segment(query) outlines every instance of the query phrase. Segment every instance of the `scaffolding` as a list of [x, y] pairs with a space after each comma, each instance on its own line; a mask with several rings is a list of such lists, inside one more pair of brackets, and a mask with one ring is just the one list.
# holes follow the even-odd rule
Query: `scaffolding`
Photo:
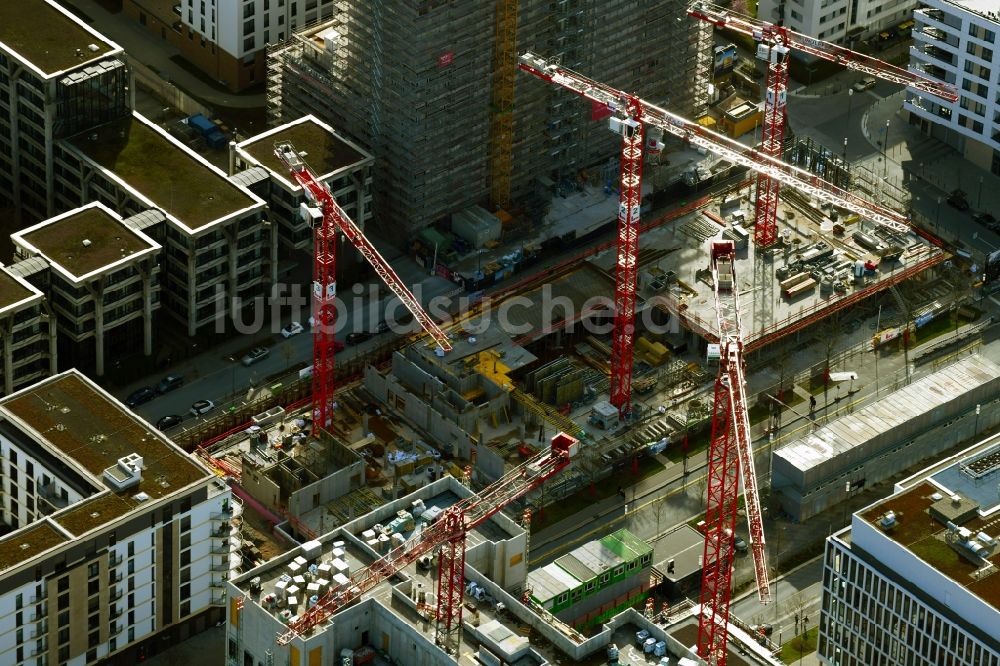
[[[692, 25], [686, 18], [686, 3], [679, 0], [524, 0], [428, 5], [423, 15], [395, 11], [383, 0], [360, 0], [348, 4], [331, 20], [310, 25], [282, 43], [268, 47], [267, 111], [270, 124], [287, 122], [310, 112], [375, 154], [374, 223], [393, 224], [392, 237], [401, 238], [456, 211], [491, 199], [500, 204], [510, 190], [513, 210], [526, 210], [526, 200], [542, 201], [562, 188], [576, 187], [589, 171], [594, 182], [615, 181], [617, 164], [604, 175], [601, 167], [617, 154], [618, 142], [603, 122], [588, 117], [557, 88], [533, 85], [516, 86], [506, 67], [514, 61], [509, 52], [522, 43], [548, 55], [561, 55], [564, 63], [657, 102], [688, 117], [697, 117], [707, 105], [711, 58], [711, 30], [707, 24]], [[492, 78], [494, 87], [481, 85]]]

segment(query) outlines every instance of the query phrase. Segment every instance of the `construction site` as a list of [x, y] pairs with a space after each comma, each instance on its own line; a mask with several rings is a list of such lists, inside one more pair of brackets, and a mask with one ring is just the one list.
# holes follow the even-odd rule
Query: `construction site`
[[[597, 80], [557, 33], [559, 58], [515, 49], [536, 10], [580, 39], [582, 3], [498, 3], [498, 42], [493, 85], [449, 133], [477, 144], [447, 143], [472, 181], [492, 183], [489, 193], [397, 174], [382, 180], [382, 214], [416, 224], [452, 214], [451, 229], [468, 243], [458, 248], [446, 237], [423, 234], [426, 266], [477, 296], [471, 309], [431, 317], [305, 162], [310, 146], [278, 143], [274, 155], [305, 194], [314, 224], [314, 363], [302, 379], [312, 384], [309, 399], [265, 412], [198, 450], [290, 548], [270, 560], [244, 541], [241, 566], [230, 578], [227, 630], [230, 659], [272, 663], [536, 664], [773, 664], [780, 646], [730, 614], [739, 521], [748, 525], [750, 566], [740, 574], [764, 603], [771, 594], [762, 516], [770, 507], [759, 491], [751, 429], [791, 398], [772, 363], [818, 341], [827, 345], [827, 363], [816, 378], [823, 393], [832, 382], [853, 381], [852, 373], [832, 373], [829, 360], [835, 344], [907, 349], [923, 336], [921, 326], [968, 306], [963, 266], [939, 240], [897, 212], [852, 193], [831, 170], [831, 181], [783, 162], [788, 50], [797, 48], [939, 96], [955, 96], [902, 69], [750, 19], [732, 17], [704, 2], [688, 7], [684, 33], [702, 39], [706, 23], [754, 34], [768, 82], [764, 102], [734, 101], [722, 114], [735, 123], [759, 111], [761, 143], [742, 141], [693, 120], [709, 100], [664, 108]], [[270, 50], [273, 121], [288, 122], [289, 98], [311, 99], [310, 110], [373, 151], [397, 150], [392, 169], [449, 159], [427, 147], [439, 140], [429, 123], [413, 134], [421, 141], [397, 140], [388, 107], [399, 107], [390, 60], [407, 56], [380, 46], [383, 39], [420, 49], [419, 40], [394, 37], [406, 24], [350, 12]], [[532, 521], [600, 485], [622, 487], [682, 456], [706, 449], [702, 522], [659, 543], [611, 528], [574, 550], [567, 546], [542, 562], [531, 559]], [[345, 386], [334, 386], [336, 254], [339, 237], [352, 244], [412, 315], [420, 332], [403, 339], [391, 358]], [[550, 172], [527, 156], [537, 137], [512, 138], [511, 115], [539, 113], [544, 106], [603, 136]], [[656, 207], [642, 168], [673, 163], [673, 178], [695, 185], [717, 171], [716, 185]], [[489, 75], [491, 61], [455, 51], [425, 70], [427, 85], [455, 85], [457, 76]], [[508, 204], [526, 198], [539, 180], [555, 202], [537, 216]], [[562, 258], [532, 269], [546, 242], [562, 238]], [[457, 39], [477, 34], [475, 12], [455, 24]], [[550, 117], [543, 144], [551, 142], [564, 119]], [[363, 69], [356, 60], [374, 44], [378, 56]], [[506, 267], [524, 276], [495, 287]], [[370, 105], [330, 103], [369, 94]], [[520, 77], [515, 105], [507, 75]], [[324, 118], [334, 106], [346, 115]], [[579, 120], [589, 105], [592, 123]]]

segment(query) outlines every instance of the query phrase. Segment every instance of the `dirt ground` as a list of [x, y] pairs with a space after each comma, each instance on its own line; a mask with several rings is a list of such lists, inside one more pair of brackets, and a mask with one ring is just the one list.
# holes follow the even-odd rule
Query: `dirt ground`
[[245, 504], [243, 510], [243, 521], [242, 529], [243, 539], [255, 543], [260, 550], [263, 557], [268, 560], [286, 551], [292, 545], [286, 543], [273, 534], [270, 523], [251, 507]]

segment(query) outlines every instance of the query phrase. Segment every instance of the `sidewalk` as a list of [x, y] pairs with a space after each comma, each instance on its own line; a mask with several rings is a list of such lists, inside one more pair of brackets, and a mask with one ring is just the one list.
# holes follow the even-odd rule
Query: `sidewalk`
[[163, 79], [208, 104], [233, 108], [259, 108], [265, 105], [266, 98], [263, 92], [248, 94], [234, 94], [225, 89], [220, 83], [218, 87], [209, 84], [173, 61], [170, 57], [180, 55], [180, 51], [165, 41], [157, 39], [155, 35], [137, 24], [123, 12], [111, 13], [95, 0], [61, 0], [67, 5], [78, 10], [77, 16], [84, 20], [83, 16], [89, 18], [91, 27], [105, 35], [124, 49], [129, 58], [139, 61], [157, 72]]

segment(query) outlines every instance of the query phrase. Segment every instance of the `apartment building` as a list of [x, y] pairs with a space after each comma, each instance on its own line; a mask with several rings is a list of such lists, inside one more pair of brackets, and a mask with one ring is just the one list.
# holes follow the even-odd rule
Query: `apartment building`
[[910, 49], [910, 69], [935, 79], [955, 85], [961, 97], [955, 102], [949, 102], [908, 89], [904, 108], [909, 112], [911, 124], [917, 125], [926, 133], [954, 147], [969, 161], [1000, 176], [1000, 41], [996, 38], [1000, 31], [1000, 7], [993, 0], [925, 0], [914, 14], [913, 43]]
[[153, 312], [159, 308], [160, 245], [141, 231], [131, 228], [120, 216], [98, 201], [34, 225], [12, 235], [16, 259], [41, 258], [50, 270], [33, 272], [27, 279], [45, 292], [55, 317], [62, 349], [59, 357], [63, 367], [92, 368], [98, 376], [104, 374], [106, 349], [114, 349], [117, 353], [139, 351], [148, 356], [153, 352]]
[[1000, 480], [1000, 438], [995, 436], [896, 484], [892, 495], [853, 514], [851, 525], [826, 539], [818, 656], [822, 663], [838, 666], [971, 664], [989, 666], [1000, 664], [1000, 589], [995, 576], [1000, 559], [997, 485]]
[[[283, 258], [290, 258], [296, 263], [309, 265], [313, 246], [313, 220], [302, 212], [301, 205], [308, 202], [302, 190], [275, 155], [274, 148], [277, 143], [290, 143], [301, 153], [321, 182], [326, 183], [341, 209], [363, 230], [372, 216], [372, 178], [374, 158], [356, 144], [339, 134], [329, 125], [311, 115], [307, 115], [230, 146], [230, 177], [243, 173], [251, 180], [245, 184], [268, 203], [269, 219], [276, 227], [279, 247]], [[359, 271], [367, 269], [360, 254], [343, 239], [337, 250], [337, 279], [350, 283], [357, 279]], [[261, 179], [260, 192], [257, 188], [256, 178], [246, 172], [257, 168], [265, 170], [267, 178]]]
[[296, 29], [332, 17], [335, 10], [335, 0], [180, 0], [176, 3], [167, 3], [154, 0], [124, 0], [124, 12], [154, 35], [178, 48], [184, 57], [212, 78], [236, 92], [264, 83], [266, 68], [266, 45], [286, 40]]
[[135, 664], [165, 646], [207, 628], [223, 617], [224, 583], [235, 544], [231, 524], [235, 506], [228, 487], [211, 472], [75, 370], [59, 374], [0, 400], [0, 449], [4, 491], [0, 516], [8, 532], [0, 541], [0, 663], [21, 665], [114, 663]]
[[39, 221], [58, 213], [54, 198], [55, 145], [61, 139], [127, 114], [132, 106], [133, 89], [128, 85], [129, 75], [128, 63], [121, 47], [96, 32], [52, 0], [19, 0], [0, 3], [0, 206], [18, 226]]
[[266, 295], [276, 280], [277, 242], [270, 225], [264, 220], [265, 202], [245, 187], [229, 180], [226, 174], [137, 112], [73, 136], [57, 145], [55, 189], [59, 207], [71, 210], [96, 200], [122, 215], [145, 215], [148, 222], [143, 232], [162, 247], [162, 308], [191, 337], [240, 311], [253, 297]]
[[[419, 229], [489, 198], [491, 109], [496, 29], [496, 3], [443, 3], [419, 0], [400, 12], [387, 3], [366, 0], [348, 3], [332, 20], [298, 32], [268, 48], [268, 120], [275, 126], [311, 113], [362, 146], [375, 157], [375, 223], [402, 244]], [[710, 28], [687, 17], [686, 3], [675, 0], [615, 0], [598, 4], [579, 0], [522, 0], [518, 10], [516, 51], [532, 50], [547, 56], [562, 56], [562, 64], [694, 118], [707, 104], [711, 57]], [[513, 108], [512, 185], [515, 201], [537, 201], [526, 208], [525, 217], [541, 219], [548, 197], [575, 187], [584, 168], [617, 164], [621, 138], [608, 131], [606, 122], [591, 118], [587, 105], [570, 93], [518, 73]]]
[[[800, 33], [830, 42], [851, 46], [853, 42], [868, 38], [906, 21], [919, 3], [915, 0], [760, 0], [758, 7], [758, 18], [776, 23], [782, 22], [785, 27]], [[793, 51], [796, 57], [804, 56]]]
[[43, 293], [22, 276], [19, 266], [0, 267], [0, 348], [3, 352], [0, 367], [3, 394], [7, 394], [57, 372], [57, 333], [50, 307]]

